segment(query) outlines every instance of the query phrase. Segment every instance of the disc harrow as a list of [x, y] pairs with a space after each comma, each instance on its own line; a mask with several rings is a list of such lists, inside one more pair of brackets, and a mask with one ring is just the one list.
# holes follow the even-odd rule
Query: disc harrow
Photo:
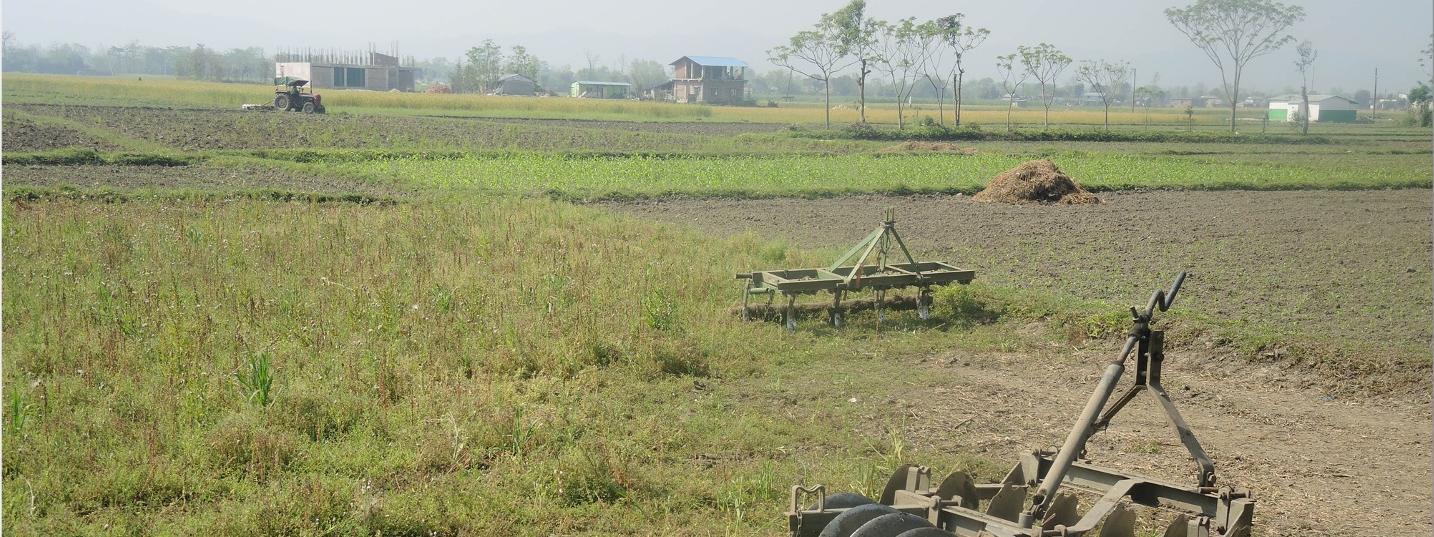
[[[843, 303], [848, 294], [865, 290], [872, 290], [875, 296], [870, 307], [877, 311], [879, 321], [884, 314], [884, 309], [916, 309], [921, 319], [929, 319], [933, 297], [931, 288], [955, 283], [966, 284], [973, 280], [976, 273], [946, 263], [931, 261], [918, 262], [912, 256], [895, 228], [893, 211], [887, 210], [884, 222], [826, 268], [788, 268], [736, 274], [736, 279], [747, 281], [742, 293], [741, 316], [748, 321], [755, 315], [751, 297], [764, 295], [768, 298], [765, 309], [769, 310], [779, 294], [785, 301], [781, 319], [788, 330], [796, 330], [799, 306], [796, 301], [799, 296], [830, 292], [832, 297], [829, 305], [824, 307], [827, 312], [827, 322], [834, 327], [842, 327], [847, 309]], [[917, 289], [916, 301], [887, 301], [886, 291], [913, 287]]]
[[[1131, 308], [1132, 329], [1118, 356], [1111, 361], [1059, 450], [1036, 450], [1021, 454], [1018, 462], [999, 483], [977, 483], [965, 473], [955, 471], [936, 484], [929, 467], [908, 465], [895, 471], [876, 500], [853, 492], [828, 495], [824, 486], [793, 486], [787, 518], [793, 537], [918, 537], [951, 536], [1044, 537], [1098, 535], [1102, 537], [1134, 537], [1137, 513], [1128, 506], [1137, 505], [1174, 515], [1164, 527], [1164, 537], [1250, 537], [1255, 502], [1245, 489], [1216, 485], [1215, 467], [1161, 384], [1164, 331], [1150, 329], [1155, 312], [1169, 309], [1187, 274], [1181, 272], [1168, 291], [1156, 290], [1144, 311]], [[1101, 467], [1084, 460], [1087, 440], [1097, 432], [1105, 430], [1124, 406], [1146, 391], [1157, 401], [1197, 467], [1194, 486], [1184, 486]], [[1136, 366], [1133, 381], [1117, 398], [1111, 400], [1133, 352]], [[1081, 506], [1081, 497], [1098, 497], [1089, 507]]]

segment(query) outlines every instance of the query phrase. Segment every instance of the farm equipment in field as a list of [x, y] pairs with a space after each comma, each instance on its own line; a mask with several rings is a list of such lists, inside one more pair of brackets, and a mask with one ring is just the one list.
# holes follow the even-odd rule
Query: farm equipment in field
[[[906, 465], [894, 472], [876, 501], [855, 493], [826, 494], [824, 486], [793, 486], [787, 516], [792, 537], [934, 537], [938, 536], [1065, 537], [1096, 535], [1103, 537], [1133, 537], [1137, 513], [1127, 503], [1176, 514], [1162, 534], [1166, 537], [1250, 537], [1255, 502], [1246, 490], [1216, 486], [1215, 467], [1161, 385], [1164, 332], [1150, 329], [1155, 312], [1169, 309], [1186, 275], [1181, 273], [1168, 291], [1156, 290], [1143, 312], [1131, 307], [1132, 329], [1118, 356], [1106, 366], [1104, 374], [1059, 450], [1026, 452], [1000, 483], [976, 484], [967, 473], [954, 472], [934, 488], [930, 468]], [[1143, 391], [1155, 397], [1198, 468], [1195, 486], [1180, 486], [1097, 466], [1083, 461], [1090, 436], [1107, 428], [1115, 415]], [[1132, 351], [1137, 356], [1134, 382], [1116, 400], [1111, 401]], [[1099, 497], [1090, 508], [1081, 512], [1079, 495]], [[801, 501], [813, 498], [816, 502], [804, 508]]]
[[[827, 267], [767, 270], [736, 274], [736, 278], [747, 280], [743, 293], [741, 314], [744, 320], [750, 320], [757, 309], [771, 310], [773, 301], [778, 294], [787, 300], [782, 317], [787, 330], [796, 330], [798, 308], [796, 300], [801, 295], [831, 292], [832, 298], [829, 306], [824, 306], [828, 315], [828, 323], [835, 327], [842, 327], [847, 309], [842, 303], [847, 294], [864, 290], [874, 290], [875, 297], [870, 303], [854, 304], [877, 309], [879, 320], [885, 309], [916, 309], [923, 320], [929, 318], [933, 287], [955, 283], [966, 284], [973, 280], [975, 272], [940, 262], [918, 262], [912, 256], [896, 230], [894, 214], [888, 209], [883, 223]], [[885, 295], [890, 289], [918, 288], [916, 299], [887, 302]], [[767, 295], [766, 306], [753, 306], [750, 298], [756, 295]], [[898, 248], [902, 257], [895, 257]]]
[[305, 113], [325, 113], [326, 109], [322, 103], [322, 98], [320, 94], [313, 93], [308, 80], [285, 78], [276, 79], [276, 87], [274, 91], [273, 109], [280, 111], [301, 111]]

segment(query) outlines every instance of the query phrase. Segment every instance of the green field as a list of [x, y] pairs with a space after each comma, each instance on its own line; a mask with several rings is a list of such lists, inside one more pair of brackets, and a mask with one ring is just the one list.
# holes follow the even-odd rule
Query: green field
[[[6, 74], [4, 81], [4, 516], [7, 534], [206, 535], [776, 534], [790, 485], [803, 482], [876, 494], [892, 468], [911, 461], [999, 480], [1009, 455], [904, 440], [915, 411], [890, 407], [892, 396], [942, 387], [939, 378], [910, 374], [939, 353], [966, 352], [974, 360], [1075, 349], [1103, 353], [1124, 334], [1124, 304], [1009, 283], [942, 291], [932, 320], [858, 313], [839, 331], [807, 318], [794, 334], [773, 323], [743, 322], [729, 311], [739, 298], [732, 274], [761, 267], [825, 265], [841, 248], [793, 242], [752, 232], [717, 234], [617, 213], [582, 201], [677, 197], [707, 200], [888, 194], [974, 193], [999, 172], [1031, 158], [1050, 158], [1092, 191], [1403, 190], [1428, 198], [1429, 131], [1378, 124], [1317, 129], [1328, 143], [962, 142], [928, 151], [894, 143], [799, 135], [787, 125], [819, 122], [820, 108], [716, 108], [642, 103], [333, 92], [329, 116], [236, 112], [237, 103], [262, 101], [268, 87]], [[1429, 358], [1404, 339], [1382, 354], [1339, 343], [1278, 316], [1255, 319], [1176, 309], [1174, 327], [1242, 363], [1286, 366], [1296, 380], [1340, 396], [1413, 398], [1428, 391]], [[1128, 286], [1136, 299], [1164, 281], [1125, 281], [1096, 254], [1068, 261], [1077, 286], [1084, 270]], [[1351, 387], [1300, 370], [1324, 372], [1362, 368], [1388, 378]], [[1427, 296], [1400, 314], [1351, 296], [1353, 315], [1426, 315]], [[1426, 296], [1426, 271], [1374, 298]], [[1088, 129], [1100, 111], [1079, 110], [1060, 117], [1065, 129]], [[1142, 114], [1120, 115], [1117, 131], [1147, 131]], [[970, 117], [996, 129], [1005, 111], [977, 110]], [[1135, 223], [1093, 245], [1142, 235]], [[1215, 129], [1219, 115], [1201, 114], [1201, 128]], [[1250, 296], [1284, 291], [1273, 280]], [[1203, 248], [1238, 248], [1215, 236]]]

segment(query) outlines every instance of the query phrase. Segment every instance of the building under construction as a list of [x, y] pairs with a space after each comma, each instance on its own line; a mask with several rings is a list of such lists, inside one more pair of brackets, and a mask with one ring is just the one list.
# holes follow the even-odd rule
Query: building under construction
[[282, 51], [276, 54], [275, 78], [307, 79], [314, 88], [364, 89], [382, 91], [414, 91], [418, 68], [413, 67], [412, 57], [401, 61], [396, 52], [387, 55], [375, 51], [357, 52], [303, 50], [299, 51]]

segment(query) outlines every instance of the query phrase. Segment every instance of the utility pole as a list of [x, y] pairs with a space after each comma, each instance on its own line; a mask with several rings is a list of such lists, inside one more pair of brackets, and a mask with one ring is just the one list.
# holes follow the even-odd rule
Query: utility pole
[[1372, 96], [1371, 109], [1371, 120], [1377, 119], [1377, 109], [1379, 101], [1378, 90], [1378, 82], [1379, 76], [1377, 67], [1374, 68], [1374, 88]]
[[1138, 85], [1138, 69], [1132, 68], [1131, 92], [1130, 97], [1131, 112], [1135, 113], [1135, 92]]

